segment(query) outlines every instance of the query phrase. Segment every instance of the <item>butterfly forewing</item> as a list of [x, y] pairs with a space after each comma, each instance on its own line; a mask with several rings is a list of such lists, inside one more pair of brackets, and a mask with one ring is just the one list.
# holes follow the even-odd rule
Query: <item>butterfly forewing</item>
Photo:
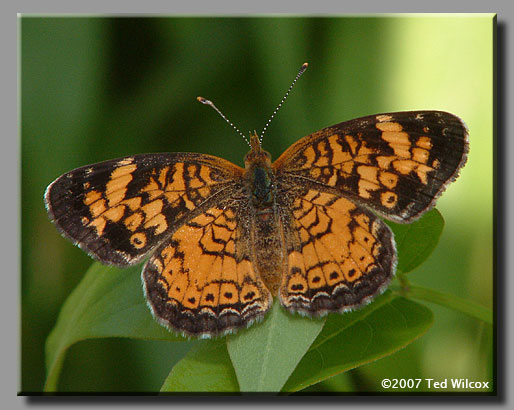
[[120, 265], [129, 265], [139, 261], [188, 219], [200, 212], [240, 178], [243, 170], [227, 161], [206, 155], [197, 154], [172, 153], [168, 154], [145, 154], [113, 160], [79, 168], [63, 175], [48, 187], [45, 196], [46, 206], [51, 219], [62, 233], [97, 259], [105, 263]]
[[459, 118], [449, 113], [437, 111], [414, 111], [374, 115], [345, 122], [327, 128], [303, 138], [286, 150], [272, 165], [278, 176], [296, 178], [298, 185], [308, 182], [319, 184], [318, 189], [341, 194], [363, 205], [371, 207], [385, 217], [397, 222], [411, 222], [433, 206], [436, 198], [442, 193], [449, 182], [455, 179], [466, 160], [468, 149], [467, 128]]

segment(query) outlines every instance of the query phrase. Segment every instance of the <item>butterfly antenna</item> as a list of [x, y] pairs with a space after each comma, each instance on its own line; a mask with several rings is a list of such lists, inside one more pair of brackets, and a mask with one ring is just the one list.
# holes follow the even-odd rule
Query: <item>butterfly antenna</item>
[[239, 133], [250, 147], [251, 147], [251, 145], [249, 141], [245, 136], [233, 123], [229, 121], [225, 115], [215, 106], [213, 102], [204, 98], [199, 96], [198, 98], [197, 96], [197, 100], [203, 104], [211, 106], [227, 123]]
[[272, 114], [270, 118], [264, 127], [260, 135], [259, 140], [262, 143], [263, 136], [271, 122], [274, 117], [285, 101], [295, 84], [302, 74], [304, 73], [308, 66], [308, 62], [305, 62], [301, 67], [298, 73], [287, 91], [281, 101], [276, 108]]

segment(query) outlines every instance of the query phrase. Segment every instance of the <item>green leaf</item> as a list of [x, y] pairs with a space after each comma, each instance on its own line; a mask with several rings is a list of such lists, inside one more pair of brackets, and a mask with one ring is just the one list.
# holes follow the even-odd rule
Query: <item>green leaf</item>
[[[329, 378], [335, 375], [378, 359], [393, 353], [404, 347], [426, 332], [430, 327], [433, 321], [433, 315], [431, 311], [422, 305], [401, 297], [391, 298], [390, 292], [379, 299], [361, 311], [354, 312], [348, 315], [332, 316], [318, 337], [284, 386], [283, 391], [294, 392]], [[379, 302], [379, 307], [372, 306]], [[336, 328], [339, 322], [341, 329]]]
[[390, 226], [394, 233], [398, 255], [398, 262], [397, 271], [404, 273], [410, 272], [420, 265], [428, 258], [435, 248], [439, 240], [444, 227], [444, 219], [437, 209], [433, 209], [424, 215], [418, 220], [410, 224], [397, 224], [387, 221], [385, 222]]
[[316, 348], [316, 347], [325, 343], [330, 339], [339, 335], [344, 330], [353, 325], [357, 322], [366, 318], [370, 314], [393, 300], [394, 294], [390, 291], [386, 291], [385, 293], [376, 297], [373, 302], [359, 309], [342, 314], [330, 314], [322, 331], [319, 335], [314, 343], [310, 347], [309, 351]]
[[166, 379], [161, 389], [161, 392], [236, 392], [240, 390], [237, 381], [226, 347], [225, 338], [216, 340], [207, 340], [196, 342], [196, 345], [190, 350], [186, 356], [175, 365]]
[[323, 327], [326, 319], [313, 319], [291, 314], [281, 307], [277, 297], [270, 312], [263, 322], [254, 325], [249, 328], [227, 337], [228, 351], [238, 379], [241, 391], [248, 392], [279, 392]]
[[186, 339], [171, 333], [154, 320], [144, 298], [140, 278], [141, 266], [124, 269], [119, 269], [94, 263], [90, 268], [80, 283], [68, 298], [62, 308], [56, 325], [46, 341], [46, 353], [47, 379], [45, 385], [45, 391], [56, 391], [58, 379], [66, 351], [73, 344], [86, 339], [108, 337], [126, 337], [138, 339], [181, 341]]

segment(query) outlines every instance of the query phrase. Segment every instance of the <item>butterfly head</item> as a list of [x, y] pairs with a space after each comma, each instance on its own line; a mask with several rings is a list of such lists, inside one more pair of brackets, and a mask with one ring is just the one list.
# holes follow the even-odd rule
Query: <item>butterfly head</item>
[[248, 169], [253, 168], [257, 166], [264, 167], [271, 167], [271, 155], [266, 151], [262, 149], [260, 141], [258, 135], [254, 132], [250, 137], [250, 142], [251, 150], [246, 154], [245, 159], [245, 167], [248, 171]]

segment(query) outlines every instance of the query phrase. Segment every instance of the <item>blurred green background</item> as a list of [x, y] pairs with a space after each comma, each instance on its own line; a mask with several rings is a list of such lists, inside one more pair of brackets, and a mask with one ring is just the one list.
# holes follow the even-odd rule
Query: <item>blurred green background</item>
[[[438, 248], [424, 265], [409, 276], [413, 283], [463, 297], [492, 309], [493, 301], [493, 55], [494, 15], [391, 16], [320, 18], [131, 18], [20, 17], [21, 40], [22, 262], [21, 285], [22, 321], [21, 392], [42, 391], [45, 376], [44, 341], [53, 327], [62, 304], [92, 262], [88, 256], [60, 236], [47, 217], [42, 199], [46, 186], [65, 171], [94, 162], [144, 152], [193, 151], [216, 155], [241, 165], [248, 146], [215, 112], [194, 100], [198, 94], [210, 99], [244, 132], [260, 131], [304, 61], [310, 66], [265, 135], [264, 146], [275, 158], [298, 138], [335, 123], [370, 114], [417, 109], [447, 110], [460, 116], [470, 128], [470, 155], [460, 177], [439, 200], [438, 207], [447, 222]], [[314, 386], [311, 391], [378, 391], [381, 378], [466, 378], [483, 381], [493, 379], [493, 348], [492, 327], [441, 307], [430, 305], [436, 315], [434, 327], [423, 337], [396, 354]], [[188, 344], [111, 339], [81, 342], [68, 352], [59, 388], [63, 391], [157, 391], [174, 362], [187, 352]]]

